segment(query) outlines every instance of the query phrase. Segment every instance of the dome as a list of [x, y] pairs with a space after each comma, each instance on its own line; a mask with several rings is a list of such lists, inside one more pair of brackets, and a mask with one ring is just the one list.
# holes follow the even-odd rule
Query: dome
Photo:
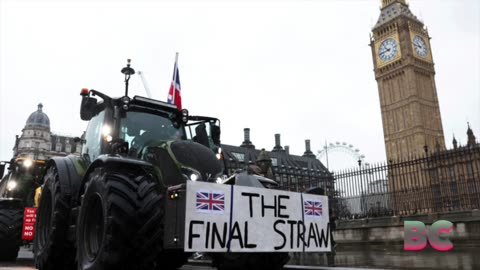
[[40, 103], [38, 106], [38, 107], [37, 111], [33, 112], [28, 118], [26, 124], [27, 128], [29, 126], [37, 126], [44, 127], [50, 129], [50, 124], [49, 117], [42, 111], [43, 105]]

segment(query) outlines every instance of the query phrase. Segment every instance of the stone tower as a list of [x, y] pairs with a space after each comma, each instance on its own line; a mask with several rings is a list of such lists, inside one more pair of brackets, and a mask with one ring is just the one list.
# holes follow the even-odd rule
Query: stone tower
[[405, 0], [382, 0], [381, 14], [376, 24], [372, 30], [373, 34], [370, 44], [373, 58], [375, 78], [377, 82], [380, 100], [387, 160], [405, 159], [435, 149], [435, 146], [445, 149], [444, 137], [434, 76], [435, 72], [428, 31], [424, 25], [410, 10]]

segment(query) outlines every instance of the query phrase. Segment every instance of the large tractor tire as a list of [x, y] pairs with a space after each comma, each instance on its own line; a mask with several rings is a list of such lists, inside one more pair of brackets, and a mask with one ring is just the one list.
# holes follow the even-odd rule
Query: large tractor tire
[[213, 261], [213, 266], [220, 270], [241, 270], [245, 269], [252, 270], [264, 270], [262, 269], [278, 270], [283, 269], [284, 265], [288, 262], [289, 258], [288, 253], [215, 253], [211, 254]]
[[155, 260], [162, 250], [163, 226], [162, 226], [164, 214], [163, 206], [164, 200], [159, 186], [153, 177], [144, 174], [139, 170], [123, 172], [116, 171], [112, 172], [102, 168], [97, 168], [89, 177], [82, 199], [77, 224], [77, 257], [79, 270], [118, 270], [151, 269], [155, 268]]
[[10, 209], [0, 204], [0, 261], [13, 261], [17, 258], [18, 252], [22, 242], [21, 235], [22, 231], [23, 217], [23, 209]]
[[75, 250], [74, 241], [68, 237], [70, 222], [71, 207], [70, 204], [72, 191], [70, 187], [60, 185], [59, 175], [55, 166], [49, 167], [45, 176], [45, 182], [40, 199], [40, 204], [37, 211], [36, 232], [34, 239], [35, 262], [38, 270], [67, 270], [76, 268], [75, 261]]

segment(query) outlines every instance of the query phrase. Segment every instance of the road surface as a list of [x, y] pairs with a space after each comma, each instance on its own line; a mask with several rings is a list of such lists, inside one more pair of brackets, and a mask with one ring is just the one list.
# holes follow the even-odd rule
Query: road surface
[[[33, 259], [33, 255], [30, 249], [26, 248], [21, 248], [16, 262], [7, 263], [1, 262], [0, 265], [0, 270], [36, 270]], [[358, 268], [352, 268], [334, 267], [336, 268], [328, 267], [322, 267], [300, 266], [288, 265], [284, 268], [287, 270], [332, 270], [330, 269], [339, 270], [349, 270], [360, 269]], [[186, 265], [179, 269], [183, 270], [213, 270], [217, 269], [209, 266], [209, 262], [191, 261], [191, 265]], [[362, 270], [381, 270], [379, 269], [368, 269], [362, 268]]]

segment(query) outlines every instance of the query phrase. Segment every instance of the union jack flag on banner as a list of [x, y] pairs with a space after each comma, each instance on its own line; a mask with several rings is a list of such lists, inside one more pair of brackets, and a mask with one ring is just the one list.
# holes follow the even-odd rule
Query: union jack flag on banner
[[182, 109], [181, 94], [181, 88], [179, 75], [178, 66], [178, 54], [177, 52], [176, 56], [174, 68], [173, 77], [171, 85], [169, 91], [167, 101], [168, 103], [176, 105], [180, 111]]
[[223, 191], [210, 191], [200, 190], [196, 192], [196, 208], [197, 212], [215, 214], [223, 214], [225, 209], [225, 195]]
[[304, 202], [304, 215], [308, 217], [320, 218], [321, 217], [323, 212], [322, 208], [322, 204], [321, 201], [315, 200], [309, 200], [305, 199]]

